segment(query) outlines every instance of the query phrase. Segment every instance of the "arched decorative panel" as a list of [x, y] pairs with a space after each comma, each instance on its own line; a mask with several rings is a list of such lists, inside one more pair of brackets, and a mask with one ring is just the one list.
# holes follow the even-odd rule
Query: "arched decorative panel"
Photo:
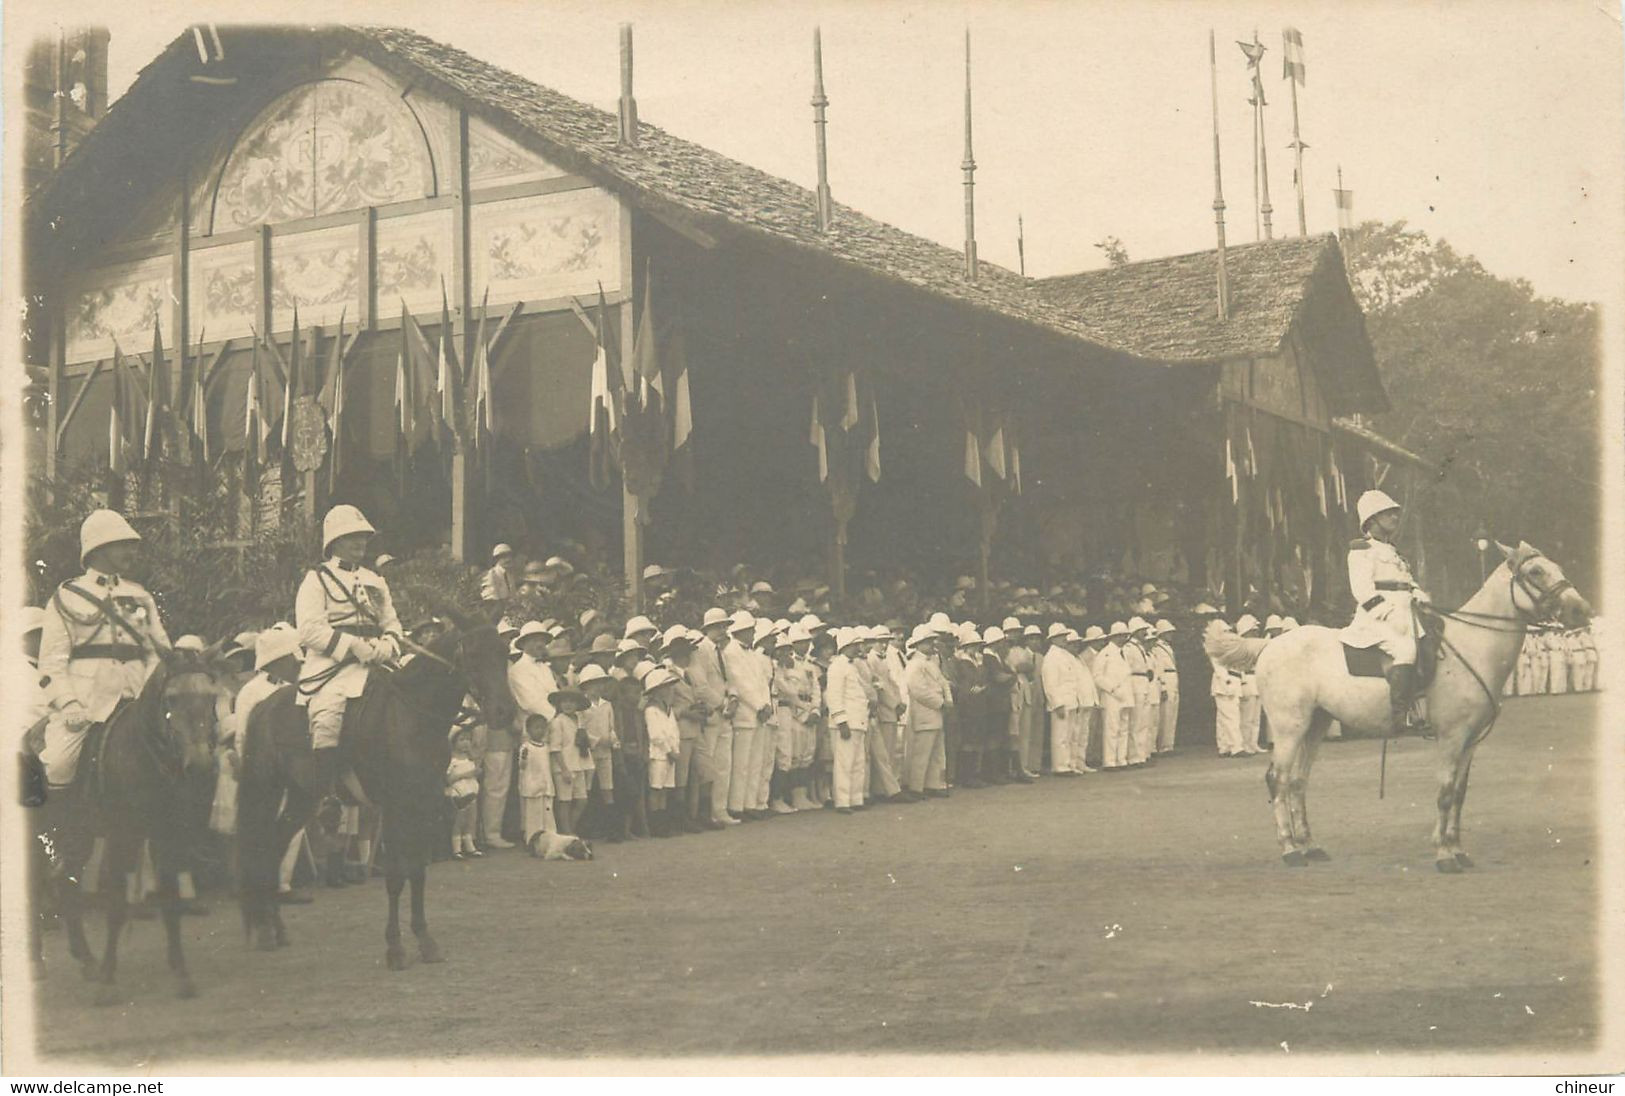
[[432, 196], [435, 188], [433, 165], [423, 133], [410, 109], [364, 84], [349, 80], [328, 79], [296, 87], [266, 109], [247, 130], [226, 162], [216, 194], [212, 231], [219, 232], [321, 216], [330, 213]]

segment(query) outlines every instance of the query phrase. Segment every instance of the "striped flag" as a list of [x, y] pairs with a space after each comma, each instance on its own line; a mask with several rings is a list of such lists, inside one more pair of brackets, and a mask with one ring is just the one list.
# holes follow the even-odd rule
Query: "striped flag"
[[841, 429], [850, 432], [858, 423], [860, 418], [856, 379], [855, 372], [849, 372], [845, 375], [845, 408], [840, 423]]
[[638, 381], [639, 401], [644, 406], [649, 405], [649, 394], [651, 390], [660, 395], [664, 402], [664, 386], [652, 310], [652, 276], [650, 266], [646, 259], [646, 264], [641, 305], [633, 352], [634, 370]]
[[1226, 476], [1231, 488], [1233, 505], [1239, 502], [1239, 494], [1238, 473], [1234, 455], [1234, 449], [1231, 439], [1227, 437], [1225, 441], [1225, 466]]
[[692, 491], [694, 482], [694, 447], [688, 444], [693, 432], [692, 406], [685, 343], [682, 332], [679, 328], [673, 331], [668, 344], [667, 353], [668, 365], [673, 372], [672, 417], [672, 456], [675, 473], [687, 491]]
[[203, 353], [205, 329], [200, 329], [197, 352], [194, 359], [193, 380], [190, 413], [190, 429], [200, 448], [201, 459], [206, 465], [209, 460], [207, 407], [207, 378], [204, 374], [205, 363]]
[[878, 406], [872, 381], [871, 380], [869, 408], [870, 438], [866, 453], [866, 471], [872, 483], [878, 483], [881, 476], [880, 449], [880, 431], [878, 415]]
[[1325, 480], [1325, 474], [1323, 470], [1317, 469], [1315, 481], [1315, 487], [1319, 512], [1323, 518], [1328, 517], [1328, 511]]
[[444, 286], [442, 281], [442, 314], [439, 335], [437, 340], [436, 389], [439, 396], [436, 412], [441, 423], [455, 435], [458, 431], [456, 400], [456, 381], [453, 375], [453, 365], [450, 354], [451, 324]]
[[967, 427], [965, 436], [964, 471], [967, 478], [978, 487], [982, 486], [981, 465], [982, 461], [979, 442], [974, 431]]
[[302, 394], [301, 353], [297, 304], [295, 304], [293, 314], [293, 326], [287, 375], [285, 383], [281, 444], [284, 453], [291, 452], [293, 419], [292, 412], [294, 400]]
[[410, 367], [411, 355], [408, 341], [409, 335], [407, 313], [403, 302], [401, 310], [400, 333], [400, 347], [398, 353], [394, 398], [399, 432], [409, 449], [414, 428], [413, 415], [414, 400], [412, 393], [413, 388]]
[[115, 475], [123, 475], [127, 470], [125, 411], [125, 397], [122, 375], [122, 355], [115, 339], [112, 373], [112, 394], [109, 413], [109, 469]]
[[146, 417], [143, 435], [142, 462], [151, 462], [162, 445], [162, 426], [159, 420], [164, 411], [164, 402], [167, 396], [168, 387], [164, 377], [163, 362], [163, 351], [159, 326], [155, 319], [152, 358], [148, 379], [148, 387]]
[[1002, 480], [1008, 478], [1008, 473], [1003, 421], [996, 426], [988, 443], [987, 450], [987, 462], [992, 471]]
[[1020, 450], [1012, 438], [1008, 446], [1009, 451], [1010, 481], [1012, 489], [1018, 495], [1022, 493], [1021, 470]]
[[1286, 27], [1283, 31], [1283, 79], [1293, 79], [1300, 85], [1306, 85], [1302, 35], [1296, 27]]
[[816, 391], [813, 395], [809, 443], [817, 449], [818, 469], [818, 478], [821, 483], [828, 479], [828, 460], [826, 431], [821, 419], [819, 396]]
[[608, 490], [615, 456], [615, 437], [620, 428], [621, 412], [620, 400], [624, 390], [624, 377], [620, 360], [611, 361], [610, 322], [606, 297], [600, 283], [595, 328], [596, 343], [590, 407], [589, 481], [596, 490]]

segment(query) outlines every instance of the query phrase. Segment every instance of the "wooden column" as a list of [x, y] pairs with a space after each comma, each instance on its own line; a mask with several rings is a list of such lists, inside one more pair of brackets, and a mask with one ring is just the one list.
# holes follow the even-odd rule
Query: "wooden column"
[[[621, 241], [624, 299], [619, 308], [620, 328], [620, 364], [623, 384], [630, 386], [628, 359], [633, 349], [636, 328], [635, 255], [633, 244], [633, 220], [629, 206], [623, 201], [618, 203], [621, 222]], [[623, 475], [622, 486], [623, 566], [628, 598], [634, 612], [643, 612], [642, 570], [643, 566], [642, 515], [640, 511], [640, 500], [627, 489]]]
[[358, 224], [359, 246], [361, 259], [360, 270], [362, 285], [360, 309], [357, 319], [358, 331], [375, 331], [378, 310], [377, 291], [377, 207], [368, 207], [362, 211]]
[[[302, 509], [306, 521], [314, 529], [320, 513], [318, 496], [319, 492], [319, 478], [317, 468], [301, 473], [303, 498]], [[302, 360], [304, 376], [314, 378], [317, 364], [320, 360], [322, 332], [320, 325], [312, 325], [309, 331], [309, 340], [310, 352], [308, 359]], [[331, 444], [338, 445], [336, 436]], [[300, 393], [295, 393], [297, 399]]]
[[[452, 195], [454, 199], [453, 238], [454, 258], [451, 291], [452, 344], [456, 349], [459, 367], [466, 369], [470, 360], [468, 349], [468, 319], [471, 308], [471, 267], [469, 167], [469, 120], [466, 110], [457, 111], [457, 164], [452, 179]], [[469, 466], [466, 442], [459, 430], [454, 432], [453, 453], [451, 465], [451, 549], [454, 560], [465, 561], [473, 556], [470, 534]]]
[[170, 374], [169, 407], [175, 407], [184, 382], [187, 348], [189, 341], [189, 234], [190, 230], [189, 173], [184, 161], [179, 174], [179, 195], [177, 201], [177, 221], [173, 244], [171, 277], [172, 293], [171, 319], [169, 337], [172, 344], [171, 357], [175, 365]]
[[[46, 296], [46, 320], [49, 332], [48, 382], [48, 400], [46, 426], [45, 474], [48, 481], [54, 481], [57, 473], [59, 453], [58, 436], [64, 418], [61, 404], [66, 354], [66, 321], [67, 303], [64, 283], [53, 279], [52, 288]], [[88, 384], [93, 376], [87, 374], [84, 384]]]

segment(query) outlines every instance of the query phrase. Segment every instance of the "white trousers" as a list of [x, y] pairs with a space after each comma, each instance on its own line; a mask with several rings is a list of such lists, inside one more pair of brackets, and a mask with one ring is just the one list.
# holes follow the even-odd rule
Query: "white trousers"
[[868, 759], [867, 750], [867, 731], [852, 729], [849, 738], [836, 729], [831, 729], [833, 761], [832, 775], [834, 803], [837, 808], [862, 805], [863, 787]]
[[755, 775], [753, 800], [751, 806], [758, 810], [766, 810], [769, 805], [769, 789], [776, 756], [776, 739], [778, 731], [776, 724], [769, 723], [760, 726], [752, 746], [752, 759]]
[[1566, 658], [1558, 656], [1550, 659], [1549, 683], [1548, 690], [1552, 695], [1570, 692], [1569, 671], [1569, 664]]
[[760, 765], [760, 754], [752, 754], [761, 735], [760, 728], [754, 726], [746, 727], [736, 725], [733, 729], [733, 747], [731, 755], [731, 773], [727, 795], [727, 809], [735, 814], [754, 807], [752, 801], [755, 792], [756, 780]]
[[1240, 725], [1241, 698], [1233, 695], [1213, 695], [1216, 712], [1215, 739], [1218, 752], [1223, 755], [1234, 754], [1243, 750]]
[[701, 735], [705, 744], [705, 762], [701, 770], [701, 779], [712, 783], [710, 808], [712, 819], [722, 820], [726, 814], [732, 773], [734, 733], [731, 723], [723, 720], [712, 720], [707, 723]]
[[1241, 740], [1245, 749], [1258, 751], [1261, 716], [1261, 701], [1257, 695], [1239, 697], [1240, 704], [1239, 711]]
[[48, 720], [44, 729], [43, 742], [39, 756], [44, 767], [48, 784], [54, 786], [64, 786], [71, 783], [76, 773], [90, 725], [86, 724], [82, 730], [71, 730], [61, 718], [53, 714]]
[[482, 786], [482, 799], [481, 808], [483, 833], [486, 840], [500, 839], [505, 808], [511, 782], [514, 756], [512, 751], [494, 751], [485, 753]]
[[1072, 751], [1076, 734], [1075, 726], [1079, 721], [1080, 709], [1052, 709], [1050, 713], [1050, 772], [1060, 773], [1073, 771]]
[[1174, 747], [1180, 698], [1177, 689], [1171, 689], [1159, 707], [1159, 724], [1156, 742], [1157, 752], [1169, 751]]
[[1118, 768], [1128, 763], [1135, 706], [1107, 694], [1102, 694], [1102, 762], [1105, 767]]

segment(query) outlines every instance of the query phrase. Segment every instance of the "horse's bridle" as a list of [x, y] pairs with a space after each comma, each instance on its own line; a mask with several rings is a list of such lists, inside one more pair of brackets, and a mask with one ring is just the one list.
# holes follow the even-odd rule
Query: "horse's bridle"
[[[1563, 593], [1573, 588], [1573, 584], [1565, 577], [1544, 590], [1535, 585], [1524, 572], [1531, 563], [1541, 560], [1551, 561], [1539, 552], [1527, 557], [1515, 567], [1509, 566], [1509, 602], [1513, 608], [1514, 616], [1473, 612], [1461, 609], [1442, 610], [1427, 604], [1425, 610], [1439, 617], [1484, 630], [1504, 632], [1522, 631], [1530, 624], [1554, 618], [1558, 601]], [[1520, 605], [1517, 594], [1520, 590], [1532, 604], [1529, 610]], [[1497, 623], [1514, 624], [1514, 628], [1495, 627]]]

